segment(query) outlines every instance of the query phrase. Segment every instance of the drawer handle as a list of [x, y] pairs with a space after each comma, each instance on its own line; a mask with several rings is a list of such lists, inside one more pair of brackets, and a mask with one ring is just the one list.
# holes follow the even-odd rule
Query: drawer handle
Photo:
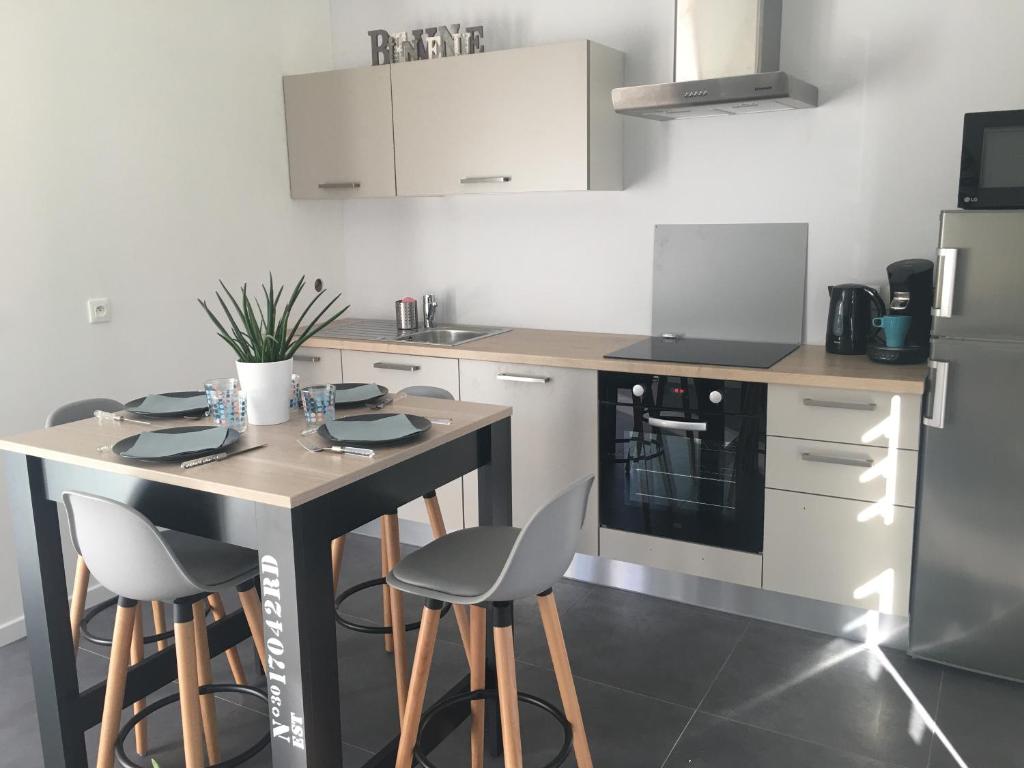
[[801, 457], [803, 461], [822, 463], [869, 468], [874, 465], [874, 460], [870, 458], [847, 457], [810, 453], [812, 452], [802, 452]]
[[499, 380], [526, 383], [533, 383], [544, 384], [550, 382], [550, 377], [534, 376], [503, 373], [498, 373], [496, 377]]
[[382, 362], [375, 362], [372, 367], [376, 369], [392, 370], [397, 371], [414, 372], [420, 370], [420, 366], [415, 364]]
[[462, 177], [459, 182], [462, 184], [495, 183], [507, 183], [511, 182], [511, 176], [476, 176], [474, 177]]
[[707, 431], [707, 422], [692, 422], [669, 420], [653, 417], [645, 417], [645, 419], [650, 426], [658, 428], [677, 431], [696, 432], [703, 432]]
[[292, 360], [299, 362], [306, 362], [315, 364], [320, 362], [321, 358], [320, 356], [310, 355], [294, 355]]
[[361, 186], [360, 182], [356, 181], [345, 181], [341, 182], [323, 182], [318, 184], [319, 188], [324, 190], [347, 189], [359, 189]]
[[877, 403], [864, 403], [823, 400], [811, 398], [804, 398], [803, 402], [804, 406], [864, 411], [873, 411], [877, 409]]

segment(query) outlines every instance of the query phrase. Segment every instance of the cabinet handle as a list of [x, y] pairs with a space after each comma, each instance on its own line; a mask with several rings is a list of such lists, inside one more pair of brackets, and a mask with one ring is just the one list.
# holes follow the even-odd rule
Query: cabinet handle
[[928, 363], [930, 370], [931, 391], [930, 404], [930, 415], [924, 417], [922, 422], [925, 426], [937, 429], [944, 429], [949, 363], [945, 361], [936, 361], [932, 360]]
[[324, 190], [347, 189], [359, 189], [361, 186], [360, 182], [356, 181], [345, 181], [341, 182], [323, 182], [318, 184], [319, 188]]
[[420, 370], [420, 366], [414, 364], [382, 362], [375, 362], [372, 367], [376, 369], [392, 370], [397, 371], [414, 372]]
[[810, 398], [804, 398], [803, 401], [804, 406], [840, 409], [863, 411], [873, 411], [877, 409], [877, 403], [865, 403], [851, 402], [833, 401]]
[[494, 183], [508, 183], [512, 180], [510, 176], [473, 176], [469, 177], [463, 177], [459, 180], [461, 184]]
[[937, 273], [935, 293], [935, 303], [932, 309], [932, 316], [943, 318], [950, 318], [953, 314], [953, 309], [958, 252], [957, 248], [939, 248], [937, 252]]
[[807, 452], [803, 452], [801, 455], [802, 460], [812, 462], [869, 468], [874, 465], [874, 460], [870, 458], [847, 457], [818, 454]]
[[315, 364], [320, 362], [321, 358], [320, 356], [310, 355], [294, 355], [292, 360], [299, 362], [306, 362]]
[[650, 426], [658, 428], [676, 431], [697, 432], [705, 432], [707, 429], [707, 422], [692, 422], [669, 420], [653, 417], [647, 417], [645, 419]]
[[498, 373], [496, 377], [498, 380], [515, 382], [544, 384], [550, 382], [550, 377], [534, 376], [503, 373]]

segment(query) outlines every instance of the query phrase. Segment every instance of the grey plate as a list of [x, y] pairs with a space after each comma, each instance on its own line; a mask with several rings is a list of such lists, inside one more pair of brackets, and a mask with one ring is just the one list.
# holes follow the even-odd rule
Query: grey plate
[[[160, 463], [165, 462], [179, 462], [214, 454], [225, 450], [239, 440], [241, 436], [236, 430], [228, 428], [227, 435], [221, 445], [207, 450], [175, 453], [160, 457], [146, 458], [129, 457], [123, 456], [124, 452], [130, 450], [140, 435], [133, 435], [117, 442], [111, 447], [112, 452], [127, 461], [150, 462]], [[178, 434], [220, 428], [207, 425], [199, 426], [175, 427], [158, 430], [154, 430], [153, 433], [166, 434]]]
[[356, 400], [339, 400], [339, 396], [343, 396], [344, 391], [366, 386], [368, 385], [364, 383], [337, 383], [332, 385], [335, 387], [335, 408], [354, 408], [375, 401], [388, 394], [389, 390], [384, 386], [373, 384], [379, 390], [377, 394], [369, 397]]
[[[173, 411], [152, 412], [137, 409], [144, 401], [146, 397], [142, 397], [132, 400], [125, 404], [125, 410], [130, 413], [141, 416], [147, 416], [153, 418], [172, 418], [176, 417], [201, 415], [206, 412], [207, 408]], [[159, 394], [165, 397], [185, 399], [200, 396], [205, 396], [205, 391], [185, 391], [183, 392], [153, 393], [154, 394]]]
[[[327, 424], [322, 424], [317, 431], [321, 438], [332, 444], [362, 446], [379, 445], [388, 445], [401, 443], [416, 439], [431, 428], [431, 421], [425, 417], [403, 413], [411, 422], [418, 432], [396, 439], [340, 439], [333, 437], [327, 428]], [[334, 422], [371, 422], [394, 418], [398, 414], [386, 413], [373, 414], [361, 414], [339, 418]]]

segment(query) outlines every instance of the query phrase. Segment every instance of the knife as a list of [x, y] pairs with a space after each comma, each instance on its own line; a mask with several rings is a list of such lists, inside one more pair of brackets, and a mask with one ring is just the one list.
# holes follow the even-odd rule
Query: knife
[[266, 447], [266, 443], [252, 446], [229, 452], [222, 452], [199, 458], [182, 462], [181, 467], [183, 469], [191, 468], [209, 463], [215, 462], [250, 451]]

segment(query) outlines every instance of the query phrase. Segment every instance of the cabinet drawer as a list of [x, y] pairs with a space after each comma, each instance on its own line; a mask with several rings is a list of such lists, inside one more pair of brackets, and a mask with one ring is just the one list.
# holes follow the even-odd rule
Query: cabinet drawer
[[909, 613], [909, 592], [914, 522], [914, 509], [901, 506], [883, 505], [768, 489], [765, 502], [765, 532], [763, 558], [763, 585], [764, 589], [904, 616]]
[[894, 438], [898, 448], [917, 450], [920, 424], [921, 397], [917, 395], [895, 394], [865, 391], [771, 385], [768, 389], [767, 429], [769, 435], [856, 444], [888, 446]]
[[459, 398], [459, 361], [454, 358], [443, 358], [398, 354], [342, 350], [342, 361], [346, 382], [376, 383], [386, 387], [393, 393], [409, 386], [425, 385], [443, 388], [452, 394], [454, 398]]
[[916, 479], [918, 454], [914, 451], [894, 450], [861, 445], [852, 445], [786, 438], [769, 437], [767, 442], [766, 487], [873, 502], [885, 501], [905, 506], [913, 506], [915, 502]]
[[293, 359], [293, 372], [300, 376], [300, 386], [308, 386], [324, 384], [335, 384], [343, 381], [341, 350], [310, 347], [303, 347], [298, 350]]
[[762, 555], [748, 553], [605, 528], [600, 528], [600, 556], [608, 558], [753, 587], [760, 587], [762, 583]]

